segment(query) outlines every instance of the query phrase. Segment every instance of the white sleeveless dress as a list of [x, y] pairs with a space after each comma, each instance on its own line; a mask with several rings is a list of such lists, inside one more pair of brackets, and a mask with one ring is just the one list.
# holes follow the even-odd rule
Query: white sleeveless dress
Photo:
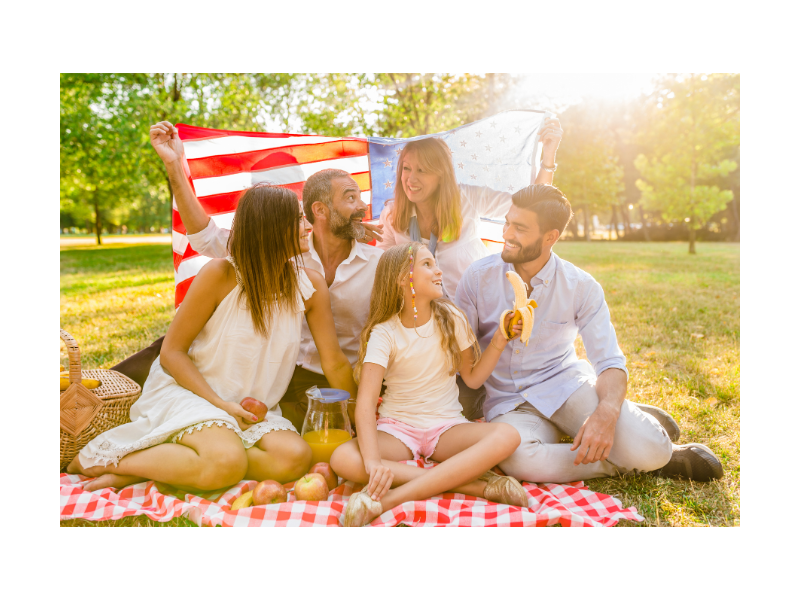
[[176, 442], [185, 434], [205, 426], [218, 425], [234, 430], [241, 438], [246, 449], [250, 448], [266, 433], [276, 430], [296, 430], [288, 419], [283, 418], [278, 404], [289, 384], [299, 352], [305, 301], [316, 291], [304, 270], [298, 269], [299, 293], [293, 308], [281, 310], [274, 315], [266, 338], [256, 333], [244, 300], [238, 301], [240, 288], [238, 284], [223, 300], [191, 345], [187, 353], [212, 389], [224, 400], [239, 403], [246, 397], [252, 397], [264, 403], [269, 409], [265, 420], [242, 431], [233, 417], [180, 385], [162, 366], [159, 357], [152, 365], [141, 396], [132, 406], [130, 413], [131, 422], [107, 431], [94, 439], [79, 452], [79, 461], [84, 468], [118, 463], [126, 454], [165, 442]]

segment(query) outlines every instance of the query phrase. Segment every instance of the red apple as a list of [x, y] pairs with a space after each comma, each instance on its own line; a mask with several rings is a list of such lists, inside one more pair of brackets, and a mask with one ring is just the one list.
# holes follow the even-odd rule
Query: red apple
[[297, 500], [314, 501], [319, 501], [326, 500], [329, 492], [327, 484], [324, 477], [318, 473], [308, 473], [295, 483], [295, 497]]
[[257, 484], [252, 494], [253, 505], [259, 505], [281, 503], [287, 501], [288, 494], [283, 485], [276, 481], [272, 480], [266, 480]]
[[309, 473], [319, 473], [325, 479], [329, 492], [338, 486], [338, 476], [333, 470], [329, 463], [324, 462], [320, 462], [315, 464], [310, 468]]
[[243, 408], [257, 417], [257, 423], [263, 421], [268, 411], [267, 405], [251, 397], [246, 397], [240, 403]]

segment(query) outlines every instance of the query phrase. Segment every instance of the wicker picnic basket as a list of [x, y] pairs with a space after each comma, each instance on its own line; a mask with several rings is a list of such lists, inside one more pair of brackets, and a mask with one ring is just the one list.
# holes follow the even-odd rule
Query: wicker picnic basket
[[[68, 332], [60, 328], [60, 336], [66, 345], [69, 359], [69, 387], [60, 394], [61, 401], [60, 420], [60, 465], [62, 471], [87, 443], [103, 432], [130, 421], [130, 407], [140, 396], [141, 388], [137, 383], [121, 373], [107, 369], [82, 370], [80, 352], [77, 342]], [[80, 383], [83, 378], [100, 380], [101, 385], [93, 390], [89, 390]]]

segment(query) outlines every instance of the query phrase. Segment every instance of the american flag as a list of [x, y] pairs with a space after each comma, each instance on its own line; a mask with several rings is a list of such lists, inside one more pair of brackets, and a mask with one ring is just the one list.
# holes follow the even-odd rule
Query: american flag
[[[362, 191], [362, 200], [369, 206], [367, 220], [377, 220], [386, 202], [393, 197], [398, 156], [404, 145], [410, 141], [435, 136], [444, 140], [451, 149], [458, 182], [512, 192], [529, 184], [537, 166], [532, 159], [536, 147], [536, 157], [540, 153], [539, 130], [544, 120], [553, 114], [543, 111], [525, 110], [504, 112], [446, 132], [411, 138], [346, 137], [338, 138], [310, 135], [245, 132], [203, 128], [178, 123], [177, 128], [185, 149], [184, 167], [200, 204], [219, 227], [229, 229], [241, 191], [255, 184], [266, 181], [289, 188], [301, 198], [304, 183], [310, 175], [327, 168], [341, 169], [351, 174]], [[194, 277], [209, 260], [192, 249], [176, 205], [173, 200], [173, 254], [176, 282], [175, 307], [180, 305]], [[500, 225], [486, 220], [482, 223], [481, 234], [485, 240], [500, 241]]]

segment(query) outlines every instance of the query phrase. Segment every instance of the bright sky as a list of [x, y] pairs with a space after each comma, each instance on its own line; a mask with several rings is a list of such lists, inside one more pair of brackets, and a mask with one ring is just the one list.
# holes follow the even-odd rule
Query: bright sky
[[658, 74], [654, 73], [638, 74], [558, 74], [550, 73], [548, 74], [520, 74], [521, 80], [520, 91], [526, 95], [537, 97], [546, 96], [556, 104], [564, 106], [579, 102], [583, 96], [609, 100], [625, 100], [650, 91], [652, 81]]

